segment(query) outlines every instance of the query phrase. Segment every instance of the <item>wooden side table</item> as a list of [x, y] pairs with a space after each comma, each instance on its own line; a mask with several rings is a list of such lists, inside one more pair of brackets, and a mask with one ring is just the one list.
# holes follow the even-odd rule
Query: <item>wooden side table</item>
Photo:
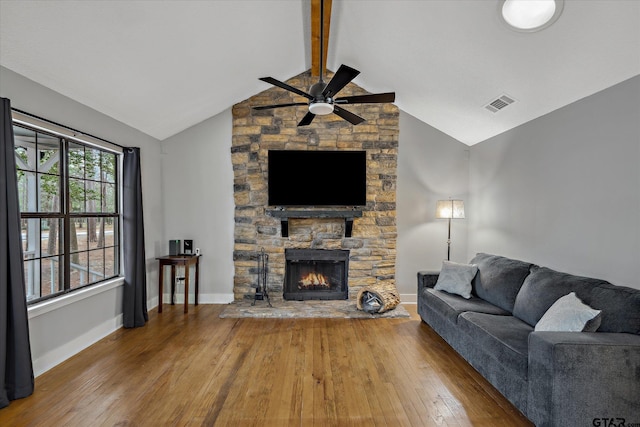
[[195, 305], [198, 305], [199, 275], [199, 261], [200, 255], [169, 255], [156, 258], [159, 262], [159, 300], [158, 313], [162, 313], [163, 301], [163, 293], [164, 271], [164, 266], [171, 266], [171, 305], [174, 305], [175, 284], [176, 274], [176, 266], [182, 265], [185, 269], [184, 290], [184, 313], [188, 313], [188, 302], [190, 275], [190, 266], [195, 265]]

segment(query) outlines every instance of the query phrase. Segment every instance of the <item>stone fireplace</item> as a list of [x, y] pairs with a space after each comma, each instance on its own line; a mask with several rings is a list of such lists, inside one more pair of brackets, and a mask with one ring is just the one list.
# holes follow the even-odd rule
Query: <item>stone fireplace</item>
[[[252, 106], [302, 101], [297, 96], [279, 88], [271, 88], [233, 106], [233, 135], [231, 153], [234, 175], [235, 224], [234, 229], [234, 300], [253, 299], [258, 278], [257, 257], [263, 248], [269, 259], [267, 282], [272, 299], [283, 298], [287, 272], [285, 252], [289, 250], [305, 250], [348, 251], [348, 266], [345, 298], [354, 299], [362, 287], [381, 284], [395, 284], [396, 236], [396, 189], [399, 116], [397, 107], [392, 104], [369, 104], [344, 107], [367, 120], [356, 127], [334, 115], [316, 117], [310, 126], [296, 127], [307, 111], [304, 106], [281, 108], [270, 110], [252, 110]], [[367, 176], [367, 192], [366, 205], [359, 207], [358, 215], [332, 213], [330, 208], [322, 207], [329, 215], [319, 214], [315, 208], [296, 208], [296, 215], [285, 219], [268, 204], [268, 150], [366, 150]], [[288, 80], [287, 84], [301, 88], [308, 88], [318, 80], [307, 71]], [[350, 82], [341, 92], [343, 96], [367, 94], [362, 88]], [[309, 292], [321, 292], [320, 288]]]
[[284, 298], [290, 300], [307, 300], [314, 299], [327, 300], [348, 298], [348, 280], [349, 250], [301, 249], [285, 249], [285, 255]]

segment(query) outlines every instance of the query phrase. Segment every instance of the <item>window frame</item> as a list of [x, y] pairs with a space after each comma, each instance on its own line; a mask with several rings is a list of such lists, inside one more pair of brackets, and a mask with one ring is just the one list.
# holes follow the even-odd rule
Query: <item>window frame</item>
[[[58, 278], [57, 291], [51, 294], [42, 296], [42, 285], [39, 279], [38, 298], [27, 299], [27, 305], [31, 307], [43, 302], [49, 303], [76, 291], [86, 291], [90, 288], [121, 281], [123, 277], [122, 214], [122, 180], [123, 148], [115, 144], [79, 132], [20, 111], [12, 110], [13, 125], [27, 129], [35, 133], [57, 138], [59, 143], [59, 157], [58, 164], [60, 207], [59, 212], [40, 211], [40, 193], [36, 194], [38, 206], [36, 211], [20, 212], [21, 220], [38, 219], [40, 230], [37, 237], [42, 244], [42, 219], [59, 219], [62, 226], [62, 243], [57, 251], [63, 260], [64, 267], [57, 272]], [[70, 175], [68, 171], [70, 144], [78, 144], [84, 147], [85, 157], [87, 150], [99, 150], [100, 171], [103, 172], [103, 153], [114, 154], [113, 188], [114, 212], [88, 212], [86, 203], [83, 211], [75, 212], [71, 207], [71, 198], [69, 190]], [[85, 219], [93, 218], [114, 219], [113, 244], [102, 248], [102, 265], [103, 275], [102, 279], [72, 286], [71, 275], [71, 253], [85, 254], [89, 258], [92, 248], [87, 244], [87, 248], [71, 250], [71, 221], [76, 221], [80, 218]], [[90, 178], [84, 172], [83, 183], [93, 182], [98, 184], [101, 191], [103, 186], [111, 184], [102, 174], [96, 179], [95, 175]], [[113, 272], [108, 275], [105, 261], [107, 248], [113, 248], [114, 263]], [[84, 274], [91, 275], [88, 269], [91, 264], [87, 260], [87, 270]], [[41, 266], [37, 275], [43, 274]], [[37, 166], [34, 172], [38, 180]], [[49, 256], [41, 256], [37, 259], [45, 259]], [[88, 202], [85, 196], [84, 203]], [[101, 204], [99, 211], [103, 209]]]

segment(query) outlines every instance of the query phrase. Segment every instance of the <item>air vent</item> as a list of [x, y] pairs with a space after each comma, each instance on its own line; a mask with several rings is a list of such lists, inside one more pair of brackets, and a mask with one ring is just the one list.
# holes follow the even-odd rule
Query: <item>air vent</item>
[[501, 110], [511, 104], [515, 102], [515, 100], [509, 96], [504, 94], [484, 106], [488, 110], [495, 113]]

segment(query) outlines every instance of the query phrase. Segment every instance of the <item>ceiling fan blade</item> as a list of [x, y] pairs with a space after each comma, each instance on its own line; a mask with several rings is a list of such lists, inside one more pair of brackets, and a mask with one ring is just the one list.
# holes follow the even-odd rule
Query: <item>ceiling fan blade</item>
[[388, 92], [390, 93], [371, 94], [365, 95], [349, 96], [340, 98], [333, 101], [336, 103], [352, 104], [361, 103], [391, 103], [395, 101], [395, 92]]
[[356, 77], [360, 72], [346, 65], [342, 64], [324, 90], [322, 94], [325, 97], [333, 97], [337, 93]]
[[275, 79], [271, 77], [264, 77], [258, 79], [260, 80], [282, 88], [289, 91], [312, 100], [315, 99], [311, 95], [285, 83]]
[[297, 126], [304, 126], [308, 125], [312, 122], [315, 117], [315, 114], [308, 112], [298, 124]]
[[348, 111], [343, 109], [336, 105], [334, 105], [334, 109], [333, 113], [344, 119], [348, 121], [353, 125], [357, 125], [365, 121], [365, 119], [359, 116]]
[[296, 103], [278, 104], [274, 105], [270, 105], [262, 106], [252, 107], [252, 109], [257, 110], [261, 110], [279, 108], [293, 106], [299, 106], [303, 105], [307, 107], [308, 103], [302, 102], [298, 102]]

